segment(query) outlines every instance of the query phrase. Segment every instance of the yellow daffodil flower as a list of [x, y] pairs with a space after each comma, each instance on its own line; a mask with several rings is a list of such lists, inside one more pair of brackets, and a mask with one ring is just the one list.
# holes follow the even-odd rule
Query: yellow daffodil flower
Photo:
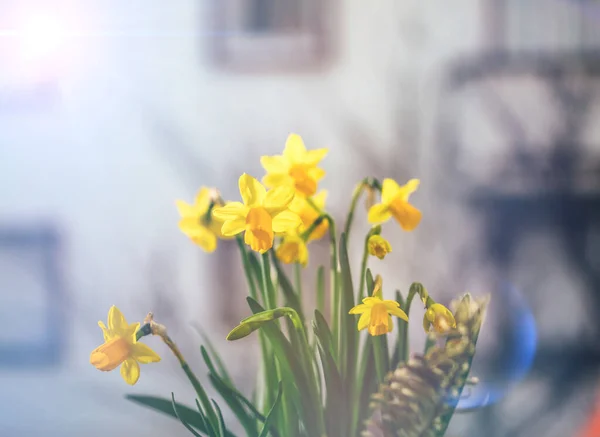
[[304, 267], [307, 265], [309, 253], [307, 246], [303, 239], [298, 234], [290, 234], [285, 236], [282, 242], [278, 247], [276, 251], [276, 255], [278, 259], [287, 264], [298, 262]]
[[450, 310], [443, 305], [436, 303], [430, 306], [426, 311], [423, 320], [423, 326], [426, 332], [430, 331], [432, 326], [437, 333], [444, 333], [456, 327], [456, 322], [454, 316]]
[[245, 231], [244, 239], [246, 244], [256, 251], [262, 254], [269, 250], [273, 245], [274, 235], [295, 232], [301, 223], [300, 217], [288, 209], [295, 195], [293, 188], [286, 186], [277, 187], [267, 191], [263, 185], [251, 176], [244, 173], [239, 179], [239, 189], [243, 202], [231, 202], [222, 207], [216, 207], [213, 212], [214, 216], [223, 221], [222, 232], [224, 236], [233, 236]]
[[161, 360], [160, 356], [145, 344], [137, 342], [136, 333], [140, 326], [139, 322], [129, 325], [121, 312], [117, 307], [113, 306], [109, 309], [108, 318], [108, 327], [106, 327], [102, 321], [97, 322], [103, 332], [105, 342], [91, 353], [89, 362], [101, 371], [110, 371], [115, 369], [116, 367], [121, 366], [120, 372], [122, 377], [128, 384], [133, 385], [138, 381], [140, 374], [140, 368], [138, 363], [147, 364], [145, 363], [157, 362]]
[[352, 308], [348, 314], [361, 314], [357, 327], [359, 331], [368, 328], [369, 335], [376, 336], [386, 334], [392, 331], [393, 325], [391, 316], [393, 315], [402, 319], [408, 322], [408, 316], [400, 307], [398, 302], [390, 300], [383, 300], [382, 295], [381, 282], [381, 278], [379, 275], [376, 280], [373, 295], [362, 300], [363, 303]]
[[317, 190], [317, 185], [320, 179], [325, 175], [325, 171], [317, 166], [320, 161], [326, 156], [328, 150], [324, 148], [307, 151], [302, 139], [298, 134], [290, 134], [287, 139], [283, 155], [267, 156], [261, 157], [261, 164], [267, 173], [263, 179], [263, 183], [268, 187], [275, 187], [284, 185], [293, 187], [299, 195], [308, 197], [314, 195]]
[[367, 244], [368, 248], [368, 253], [373, 256], [375, 256], [381, 260], [383, 260], [387, 254], [391, 252], [392, 250], [390, 243], [384, 238], [380, 235], [373, 235], [369, 237]]
[[176, 205], [181, 218], [179, 225], [180, 230], [205, 251], [209, 253], [213, 252], [217, 246], [217, 238], [226, 238], [221, 232], [223, 221], [216, 218], [212, 212], [208, 213], [212, 203], [218, 199], [218, 195], [215, 190], [206, 187], [202, 187], [196, 196], [194, 204], [191, 205], [181, 200], [176, 200]]
[[[300, 196], [296, 196], [290, 205], [290, 210], [296, 213], [300, 216], [302, 223], [297, 232], [302, 235], [319, 217], [319, 212], [309, 204], [305, 198]], [[328, 232], [329, 224], [327, 220], [323, 220], [312, 232], [308, 238], [308, 241], [316, 240], [320, 239]], [[326, 190], [322, 190], [311, 198], [312, 201], [321, 211], [325, 209], [326, 198], [328, 194]]]
[[382, 223], [393, 217], [405, 231], [410, 231], [416, 228], [420, 222], [422, 215], [420, 211], [408, 202], [411, 194], [416, 191], [419, 185], [419, 179], [411, 179], [405, 185], [399, 186], [393, 179], [385, 179], [382, 184], [381, 203], [373, 205], [369, 210], [368, 215], [369, 222], [374, 223]]

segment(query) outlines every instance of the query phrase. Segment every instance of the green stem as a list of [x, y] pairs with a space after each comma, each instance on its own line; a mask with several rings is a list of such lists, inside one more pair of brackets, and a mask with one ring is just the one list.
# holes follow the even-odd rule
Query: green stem
[[169, 347], [180, 363], [181, 367], [198, 395], [203, 406], [206, 411], [204, 412], [214, 429], [219, 429], [219, 421], [215, 412], [203, 387], [191, 369], [176, 345], [167, 334], [161, 337], [165, 343]]
[[388, 357], [384, 357], [384, 353], [385, 351], [382, 342], [387, 340], [387, 335], [382, 335], [373, 338], [373, 347], [375, 363], [377, 378], [379, 384], [383, 383], [387, 372], [386, 367], [387, 369], [386, 361]]
[[295, 284], [299, 301], [302, 302], [302, 266], [298, 263], [293, 264], [293, 268], [295, 276]]
[[357, 303], [362, 301], [364, 297], [364, 291], [366, 276], [366, 272], [369, 253], [368, 252], [368, 243], [371, 236], [377, 231], [377, 227], [372, 227], [367, 234], [365, 240], [364, 244], [363, 255], [361, 265], [359, 286], [357, 299]]
[[147, 336], [152, 334], [151, 327], [149, 323], [146, 323], [140, 327], [136, 333], [136, 340], [139, 341], [142, 337]]
[[272, 309], [276, 308], [276, 299], [274, 287], [273, 287], [270, 269], [270, 264], [268, 252], [262, 253], [263, 275], [263, 290], [265, 302], [266, 309]]
[[[413, 283], [410, 287], [405, 304], [402, 308], [410, 320], [410, 308], [415, 295], [418, 295], [424, 303], [427, 309], [436, 302], [429, 296], [429, 295], [426, 289], [419, 283]], [[403, 330], [399, 330], [399, 334], [397, 338], [396, 348], [396, 352], [394, 353], [393, 364], [396, 365], [408, 356], [408, 323]], [[399, 297], [401, 293], [397, 292], [397, 296]], [[426, 340], [426, 349], [428, 346]], [[399, 359], [399, 362], [395, 361]]]
[[320, 313], [325, 315], [325, 279], [324, 266], [320, 266], [317, 272], [317, 308]]
[[381, 192], [381, 185], [377, 179], [369, 177], [366, 177], [358, 184], [354, 191], [349, 211], [347, 216], [346, 223], [344, 229], [344, 233], [348, 242], [351, 228], [353, 221], [355, 211], [358, 201], [360, 197], [365, 188], [369, 188], [376, 189]]
[[311, 224], [300, 236], [302, 240], [306, 242], [310, 236], [315, 230], [323, 221], [327, 219], [327, 214], [322, 213], [320, 209], [313, 203], [311, 199], [308, 199], [308, 203], [321, 214]]
[[422, 284], [418, 283], [413, 283], [410, 287], [408, 295], [406, 301], [406, 307], [405, 312], [408, 317], [412, 301], [415, 295], [419, 295], [424, 304], [427, 309], [436, 302], [429, 296], [427, 291]]
[[[325, 213], [315, 204], [311, 198], [308, 198], [307, 201], [311, 207], [322, 215], [329, 225], [331, 261], [331, 316], [333, 331], [333, 341], [336, 342], [338, 341], [340, 301], [339, 278], [338, 252], [336, 232], [335, 223], [333, 219], [329, 214]], [[337, 350], [339, 344], [335, 343], [335, 350]]]

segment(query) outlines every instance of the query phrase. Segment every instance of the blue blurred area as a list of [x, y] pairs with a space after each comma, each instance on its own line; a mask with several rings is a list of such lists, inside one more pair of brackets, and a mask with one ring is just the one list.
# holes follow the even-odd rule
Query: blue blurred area
[[[420, 279], [442, 301], [467, 289], [477, 295], [492, 291], [490, 314], [482, 332], [476, 372], [482, 381], [461, 406], [488, 405], [478, 413], [457, 417], [451, 431], [464, 436], [570, 436], [580, 426], [597, 385], [598, 281], [598, 171], [600, 167], [598, 86], [600, 33], [589, 1], [455, 0], [451, 6], [413, 0], [351, 1], [256, 1], [239, 10], [230, 6], [241, 2], [145, 1], [5, 0], [0, 3], [0, 437], [132, 436], [188, 435], [180, 424], [126, 402], [125, 393], [175, 396], [190, 406], [195, 399], [178, 366], [153, 338], [148, 342], [165, 356], [161, 364], [143, 366], [139, 384], [128, 388], [116, 372], [100, 373], [89, 364], [89, 353], [103, 341], [97, 320], [105, 320], [109, 306], [117, 305], [131, 321], [142, 320], [149, 310], [168, 327], [193, 367], [204, 373], [195, 324], [201, 325], [223, 352], [237, 381], [249, 391], [256, 372], [256, 349], [225, 343], [226, 332], [245, 314], [243, 278], [230, 272], [239, 262], [233, 245], [222, 244], [217, 253], [207, 256], [178, 232], [175, 199], [191, 201], [200, 185], [218, 186], [227, 200], [237, 197], [237, 179], [243, 171], [261, 177], [260, 155], [279, 153], [289, 132], [301, 133], [309, 147], [330, 147], [324, 164], [331, 211], [341, 220], [354, 183], [365, 175], [423, 180], [414, 202], [424, 211], [424, 221], [416, 233], [389, 232], [401, 247], [377, 267], [393, 290]], [[416, 323], [411, 335], [412, 346], [422, 348], [423, 334]], [[219, 307], [208, 307], [206, 299], [221, 296]], [[364, 217], [358, 217], [355, 226], [366, 228]], [[360, 263], [360, 253], [351, 253], [352, 262]]]

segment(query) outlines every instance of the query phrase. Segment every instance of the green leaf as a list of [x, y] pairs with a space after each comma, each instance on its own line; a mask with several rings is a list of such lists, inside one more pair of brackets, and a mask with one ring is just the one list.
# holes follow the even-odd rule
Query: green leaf
[[322, 264], [317, 271], [317, 283], [316, 287], [317, 293], [317, 309], [323, 314], [325, 310], [325, 268]]
[[[406, 362], [408, 359], [409, 348], [408, 339], [408, 322], [400, 318], [396, 318], [397, 320], [398, 335], [391, 363], [391, 368], [395, 369], [402, 363]], [[396, 290], [396, 301], [399, 302], [401, 308], [404, 310], [406, 307], [400, 291]]]
[[191, 408], [181, 404], [176, 403], [177, 409], [177, 414], [175, 411], [173, 401], [168, 399], [159, 397], [142, 395], [134, 395], [130, 394], [125, 396], [128, 400], [143, 406], [165, 414], [173, 418], [182, 420], [199, 431], [208, 434], [204, 418], [201, 413]]
[[344, 411], [348, 404], [341, 376], [332, 353], [331, 334], [327, 325], [322, 315], [316, 310], [313, 325], [314, 332], [318, 342], [318, 350], [324, 375], [324, 379], [326, 387], [326, 415], [325, 413], [327, 431], [327, 435], [331, 437], [340, 436], [339, 418], [343, 416]]
[[220, 356], [220, 355], [212, 343], [209, 338], [200, 326], [194, 325], [195, 328], [201, 336], [205, 344], [207, 349], [215, 363], [218, 370], [219, 376], [225, 381], [232, 384], [232, 380], [223, 361]]
[[298, 314], [303, 324], [305, 324], [305, 318], [302, 309], [301, 301], [295, 291], [293, 286], [282, 267], [274, 252], [271, 252], [272, 256], [271, 256], [284, 297], [285, 301], [284, 300], [285, 305], [290, 307], [294, 309]]
[[343, 318], [341, 333], [341, 351], [343, 352], [340, 357], [341, 361], [341, 372], [346, 387], [351, 391], [353, 382], [355, 369], [357, 342], [358, 338], [355, 318], [349, 314], [350, 309], [354, 307], [354, 292], [345, 237], [343, 233], [340, 239], [340, 268], [342, 280], [342, 293], [341, 297], [342, 303], [341, 310], [341, 314]]
[[371, 270], [367, 267], [366, 274], [367, 294], [369, 296], [371, 296], [373, 292], [374, 286], [374, 279]]
[[216, 433], [214, 429], [208, 420], [208, 418], [204, 416], [202, 407], [199, 402], [198, 399], [195, 399], [196, 405], [199, 412], [200, 412], [200, 416], [205, 428], [208, 430], [208, 435], [214, 437], [216, 436]]
[[257, 299], [257, 285], [255, 281], [254, 273], [252, 271], [253, 267], [250, 261], [249, 254], [242, 239], [241, 235], [237, 235], [236, 239], [241, 256], [245, 274], [249, 289], [250, 294], [253, 298]]
[[359, 367], [357, 379], [358, 383], [355, 387], [356, 399], [354, 404], [353, 415], [352, 431], [350, 435], [357, 435], [357, 427], [365, 421], [370, 413], [369, 404], [371, 399], [371, 395], [376, 392], [378, 387], [376, 377], [375, 362], [373, 350], [373, 337], [368, 335], [364, 344], [361, 355], [361, 362]]
[[275, 288], [272, 280], [270, 268], [269, 253], [262, 253], [262, 270], [263, 290], [266, 309], [272, 309], [277, 307]]
[[248, 436], [256, 436], [257, 433], [256, 428], [256, 423], [255, 418], [248, 414], [240, 401], [240, 400], [227, 384], [216, 375], [211, 373], [209, 374], [209, 378], [213, 386], [219, 393], [223, 399], [227, 404], [245, 430]]
[[174, 398], [174, 394], [172, 391], [172, 404], [173, 410], [176, 416], [184, 426], [189, 431], [195, 436], [198, 437], [202, 437], [199, 433], [194, 430], [181, 416], [178, 412], [178, 408]]
[[324, 348], [332, 357], [335, 363], [337, 364], [336, 353], [333, 346], [332, 339], [332, 334], [326, 321], [323, 315], [319, 310], [315, 310], [314, 314], [315, 318], [314, 324], [316, 325], [317, 332], [316, 330], [315, 333], [322, 344]]
[[217, 403], [214, 399], [211, 399], [212, 404], [213, 404], [216, 411], [219, 419], [218, 423], [219, 435], [221, 437], [226, 437], [227, 433], [227, 429], [224, 420], [221, 409]]
[[209, 378], [214, 388], [217, 390], [246, 431], [248, 436], [256, 436], [256, 424], [254, 419], [248, 414], [240, 401], [239, 397], [234, 393], [234, 389], [230, 388], [229, 384], [222, 379], [216, 372], [213, 364], [204, 347], [201, 347], [202, 356], [210, 372], [209, 374]]
[[[323, 429], [323, 419], [317, 406], [320, 405], [320, 400], [315, 386], [316, 382], [314, 378], [309, 378], [304, 369], [302, 356], [297, 353], [278, 327], [273, 324], [263, 324], [261, 328], [265, 333], [273, 348], [275, 355], [282, 367], [282, 374], [283, 378], [288, 378], [295, 383], [301, 406], [304, 415], [303, 422], [309, 434], [315, 436], [320, 436]], [[259, 303], [248, 297], [247, 301], [254, 314], [265, 311]]]
[[[354, 291], [348, 254], [346, 236], [342, 234], [340, 240], [340, 269], [342, 282], [341, 305], [341, 331], [340, 365], [345, 395], [345, 405], [346, 413], [341, 417], [351, 417], [354, 394], [354, 390], [356, 374], [356, 367], [358, 340], [357, 330], [354, 317], [349, 314], [350, 309], [354, 307]], [[348, 421], [342, 421], [344, 426], [342, 433], [347, 436], [351, 425], [352, 424]]]
[[282, 393], [282, 384], [279, 380], [278, 387], [278, 392], [275, 401], [267, 415], [265, 423], [260, 433], [259, 437], [266, 437], [270, 427], [274, 413], [281, 399]]
[[389, 354], [387, 344], [387, 335], [381, 335], [372, 338], [373, 347], [378, 383], [383, 383], [386, 375], [388, 371], [389, 361]]

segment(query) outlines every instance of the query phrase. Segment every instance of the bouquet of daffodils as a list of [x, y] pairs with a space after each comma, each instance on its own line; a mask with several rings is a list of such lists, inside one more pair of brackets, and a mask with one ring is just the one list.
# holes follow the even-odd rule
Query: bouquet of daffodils
[[[207, 339], [201, 349], [208, 378], [219, 399], [211, 399], [166, 329], [149, 314], [142, 323], [129, 324], [114, 305], [109, 311], [107, 325], [99, 321], [105, 342], [91, 353], [90, 363], [103, 372], [118, 368], [126, 383], [134, 385], [140, 376], [140, 364], [159, 362], [160, 356], [141, 341], [147, 335], [158, 335], [174, 355], [198, 395], [194, 409], [165, 398], [132, 395], [127, 398], [177, 418], [194, 436], [233, 437], [237, 428], [249, 437], [272, 437], [444, 436], [465, 385], [475, 383], [468, 375], [489, 298], [476, 299], [467, 294], [456, 299], [448, 308], [436, 302], [421, 283], [413, 283], [406, 294], [397, 291], [386, 299], [382, 279], [367, 267], [372, 256], [382, 260], [392, 249], [380, 226], [392, 219], [406, 231], [417, 229], [422, 213], [408, 202], [420, 182], [414, 178], [402, 185], [391, 179], [364, 178], [355, 188], [342, 233], [338, 233], [336, 223], [325, 207], [326, 193], [317, 189], [325, 173], [318, 165], [327, 153], [327, 149], [307, 150], [300, 136], [289, 135], [282, 155], [261, 157], [266, 174], [261, 182], [246, 173], [239, 178], [240, 201], [224, 201], [216, 189], [201, 188], [193, 204], [177, 201], [181, 231], [208, 253], [216, 250], [219, 239], [237, 240], [248, 286], [248, 315], [227, 336], [228, 341], [241, 341], [249, 335], [258, 335], [262, 354], [262, 372], [252, 398], [238, 390], [219, 354]], [[351, 271], [348, 243], [356, 208], [363, 192], [367, 197], [368, 220], [373, 226], [366, 232], [359, 271]], [[301, 286], [302, 269], [308, 266], [310, 242], [328, 237], [330, 248], [329, 279], [322, 265], [316, 272], [314, 284]], [[409, 313], [415, 296], [424, 307], [422, 326], [428, 334], [423, 353], [408, 354]], [[239, 424], [225, 422], [222, 408], [228, 408]], [[292, 264], [292, 279], [283, 264]], [[316, 308], [308, 308], [305, 299], [315, 303]]]

